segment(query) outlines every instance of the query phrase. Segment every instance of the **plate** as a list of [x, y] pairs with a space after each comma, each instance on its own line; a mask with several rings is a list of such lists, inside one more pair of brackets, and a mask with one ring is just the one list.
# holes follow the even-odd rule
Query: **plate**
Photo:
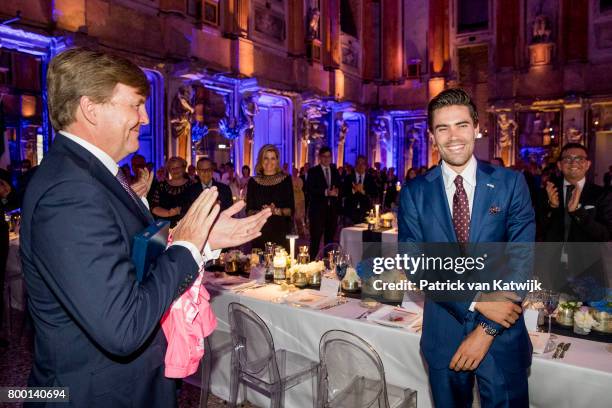
[[337, 300], [335, 296], [331, 297], [324, 294], [318, 291], [309, 289], [305, 289], [292, 293], [284, 298], [284, 302], [295, 306], [302, 307], [307, 307], [313, 309], [319, 309], [330, 304], [331, 303]]
[[421, 314], [413, 312], [397, 307], [387, 306], [383, 306], [378, 310], [369, 315], [367, 319], [381, 325], [398, 328], [410, 328], [420, 320]]

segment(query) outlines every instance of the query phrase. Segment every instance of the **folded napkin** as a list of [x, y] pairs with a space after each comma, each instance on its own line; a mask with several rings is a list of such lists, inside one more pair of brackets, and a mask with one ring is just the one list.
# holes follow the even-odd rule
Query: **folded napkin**
[[537, 332], [531, 332], [530, 330], [529, 335], [533, 348], [533, 354], [543, 354], [549, 339], [550, 335], [549, 333]]

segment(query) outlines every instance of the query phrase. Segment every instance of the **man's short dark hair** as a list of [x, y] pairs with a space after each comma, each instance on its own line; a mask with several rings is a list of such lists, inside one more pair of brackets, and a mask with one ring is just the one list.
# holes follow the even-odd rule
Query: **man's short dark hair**
[[468, 107], [474, 126], [478, 126], [478, 114], [476, 106], [467, 92], [460, 88], [451, 88], [443, 91], [431, 100], [428, 105], [428, 125], [430, 132], [433, 132], [433, 115], [436, 110], [446, 107], [459, 105]]
[[209, 158], [205, 157], [201, 157], [196, 163], [196, 168], [200, 163], [204, 163], [207, 162], [211, 164], [211, 167], [213, 167], [213, 161]]
[[562, 148], [559, 157], [560, 161], [563, 157], [565, 152], [570, 149], [579, 149], [583, 150], [588, 159], [588, 152], [585, 146], [579, 143], [571, 142], [570, 143], [566, 143]]
[[331, 153], [331, 149], [327, 146], [324, 146], [319, 149], [319, 156], [329, 152], [330, 153]]

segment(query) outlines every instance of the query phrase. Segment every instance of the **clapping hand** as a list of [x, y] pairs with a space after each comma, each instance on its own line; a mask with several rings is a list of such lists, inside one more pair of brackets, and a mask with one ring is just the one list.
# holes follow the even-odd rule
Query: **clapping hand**
[[548, 181], [545, 188], [548, 196], [548, 199], [550, 207], [554, 208], [558, 208], [559, 206], [559, 194], [556, 187], [552, 182]]
[[244, 201], [240, 200], [221, 213], [218, 220], [214, 225], [208, 239], [209, 247], [213, 250], [237, 246], [250, 241], [261, 235], [260, 231], [263, 226], [272, 213], [271, 207], [266, 208], [254, 215], [244, 218], [234, 218], [233, 216], [239, 212], [246, 205]]
[[140, 169], [140, 176], [138, 180], [131, 185], [132, 190], [141, 198], [147, 196], [153, 181], [154, 174], [146, 169]]
[[188, 241], [195, 245], [200, 252], [203, 249], [212, 226], [216, 219], [220, 209], [216, 202], [218, 194], [215, 186], [204, 191], [200, 195], [189, 209], [183, 218], [172, 231], [172, 238], [174, 242], [179, 241]]

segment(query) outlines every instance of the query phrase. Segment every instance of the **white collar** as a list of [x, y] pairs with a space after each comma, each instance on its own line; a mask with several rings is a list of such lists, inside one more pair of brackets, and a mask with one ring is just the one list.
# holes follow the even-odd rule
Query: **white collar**
[[[584, 177], [579, 181], [577, 182], [577, 186], [582, 190], [584, 187], [586, 180], [586, 178]], [[569, 185], [571, 185], [571, 183], [564, 178], [563, 184], [564, 186], [565, 187]]]
[[89, 142], [77, 136], [63, 130], [58, 133], [63, 135], [72, 141], [78, 144], [89, 152], [97, 158], [109, 171], [115, 178], [118, 173], [119, 167], [115, 161], [105, 152], [96, 146]]
[[[476, 179], [477, 161], [473, 155], [472, 155], [468, 162], [467, 166], [464, 169], [460, 174], [462, 177], [464, 182], [468, 183], [472, 187], [476, 187]], [[446, 189], [450, 188], [451, 184], [453, 184], [455, 179], [458, 174], [452, 169], [449, 166], [444, 160], [441, 166], [445, 187]]]

